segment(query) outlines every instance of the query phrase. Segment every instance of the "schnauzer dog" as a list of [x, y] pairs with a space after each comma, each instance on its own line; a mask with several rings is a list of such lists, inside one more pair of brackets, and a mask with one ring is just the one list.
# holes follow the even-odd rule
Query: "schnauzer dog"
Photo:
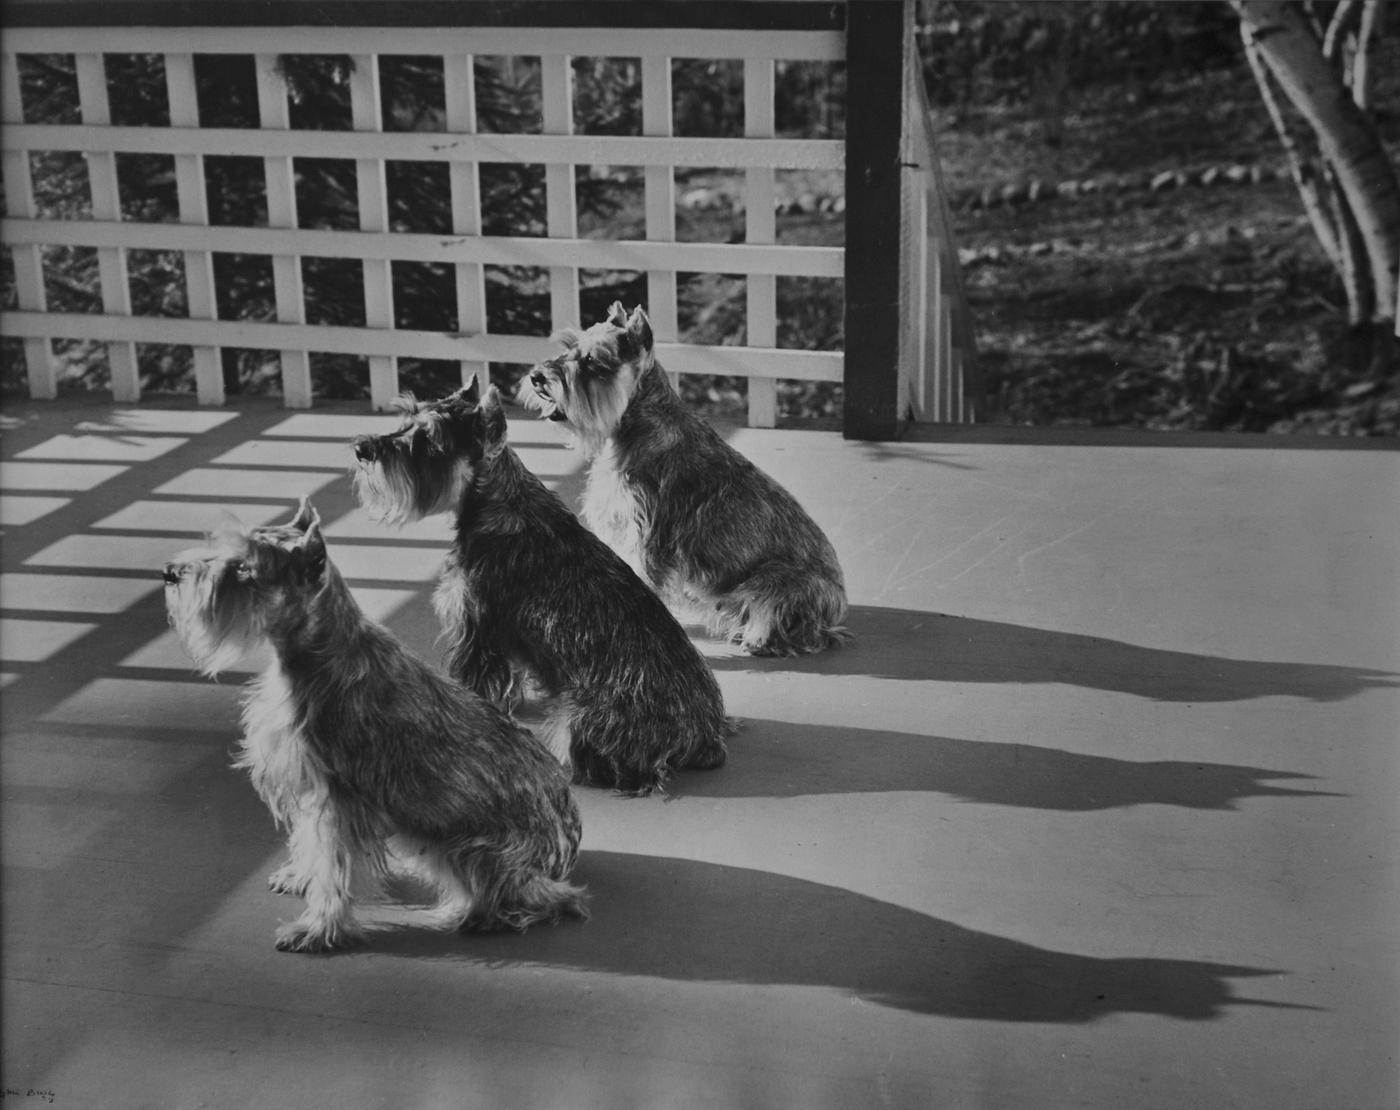
[[[291, 523], [246, 531], [231, 527], [164, 565], [169, 619], [193, 660], [210, 677], [231, 666], [249, 649], [266, 643], [276, 658], [247, 688], [243, 712], [245, 736], [235, 765], [246, 769], [279, 825], [289, 828], [290, 861], [269, 882], [276, 892], [305, 895], [305, 913], [277, 931], [278, 950], [317, 952], [353, 943], [373, 928], [414, 925], [439, 929], [519, 929], [566, 914], [587, 917], [582, 889], [568, 882], [580, 840], [580, 818], [565, 772], [543, 745], [496, 707], [430, 668], [361, 611], [327, 554], [316, 512], [305, 499]], [[402, 868], [437, 890], [436, 906], [415, 910], [381, 907], [380, 915], [354, 913], [349, 881], [357, 868], [377, 881]]]
[[706, 662], [658, 597], [523, 464], [507, 443], [506, 417], [493, 385], [480, 400], [474, 384], [434, 403], [402, 400], [403, 424], [394, 434], [356, 437], [354, 491], [372, 515], [389, 523], [403, 523], [453, 506], [456, 536], [433, 600], [449, 641], [449, 671], [465, 685], [511, 711], [531, 681], [548, 699], [542, 737], [562, 760], [567, 752], [576, 782], [613, 787], [630, 795], [664, 791], [672, 770], [718, 768], [726, 759], [725, 739], [735, 727], [725, 715], [720, 690]]
[[583, 331], [566, 329], [556, 335], [565, 353], [535, 367], [520, 389], [519, 402], [548, 419], [567, 423], [591, 461], [582, 508], [587, 525], [630, 563], [678, 613], [701, 620], [710, 630], [755, 655], [789, 655], [819, 651], [845, 639], [846, 596], [841, 568], [828, 538], [785, 489], [723, 441], [712, 428], [682, 403], [655, 357], [651, 327], [640, 306], [628, 316], [620, 303], [614, 303], [606, 320]]

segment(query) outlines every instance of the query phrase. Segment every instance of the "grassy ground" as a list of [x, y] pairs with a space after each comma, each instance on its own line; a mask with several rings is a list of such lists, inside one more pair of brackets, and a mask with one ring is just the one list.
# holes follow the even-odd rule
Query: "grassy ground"
[[[1356, 378], [1341, 363], [1343, 292], [1308, 225], [1252, 78], [1242, 63], [1238, 68], [1160, 84], [1149, 91], [1115, 87], [1076, 94], [1058, 145], [1047, 145], [1048, 122], [1029, 108], [969, 109], [939, 119], [944, 172], [957, 203], [955, 217], [986, 386], [985, 418], [995, 422], [1391, 434], [1400, 429], [1400, 384], [1395, 377]], [[1255, 170], [1247, 183], [1188, 184], [1153, 190], [1148, 183], [1159, 174], [1181, 171], [1196, 183], [1207, 168], [1237, 166]], [[1003, 191], [1019, 199], [1034, 180], [1052, 194], [1058, 183], [1093, 181], [1096, 191], [1070, 198], [1002, 201]], [[1392, 110], [1383, 120], [1390, 141], [1400, 140], [1400, 84], [1393, 80], [1381, 90]]]

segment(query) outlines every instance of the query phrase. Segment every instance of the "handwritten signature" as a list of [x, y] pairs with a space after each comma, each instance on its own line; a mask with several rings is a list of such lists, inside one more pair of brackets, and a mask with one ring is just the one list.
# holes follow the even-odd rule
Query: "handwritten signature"
[[50, 1104], [54, 1104], [56, 1097], [55, 1092], [50, 1089], [22, 1088], [6, 1087], [0, 1090], [0, 1101], [10, 1098], [36, 1098], [44, 1100]]

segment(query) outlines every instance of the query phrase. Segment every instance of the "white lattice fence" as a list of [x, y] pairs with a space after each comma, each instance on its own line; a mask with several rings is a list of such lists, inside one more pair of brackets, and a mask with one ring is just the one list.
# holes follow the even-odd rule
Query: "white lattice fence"
[[[0, 48], [3, 168], [9, 210], [0, 231], [13, 256], [17, 309], [0, 313], [0, 329], [21, 340], [33, 397], [55, 396], [54, 340], [87, 340], [107, 345], [113, 394], [121, 402], [139, 399], [138, 344], [183, 345], [192, 351], [198, 398], [209, 405], [223, 402], [222, 348], [277, 351], [286, 405], [313, 404], [311, 355], [324, 352], [367, 358], [372, 403], [381, 409], [398, 393], [400, 359], [459, 362], [463, 381], [484, 377], [489, 362], [531, 363], [553, 351], [546, 338], [495, 333], [487, 326], [487, 267], [527, 267], [547, 275], [550, 328], [581, 322], [581, 270], [641, 272], [661, 358], [672, 374], [712, 374], [747, 378], [750, 424], [774, 425], [779, 379], [845, 382], [847, 434], [884, 439], [904, 420], [970, 420], [971, 331], [911, 35], [912, 2], [899, 5], [756, 4], [736, 11], [751, 22], [744, 28], [642, 26], [299, 26], [306, 5], [278, 26], [227, 26], [211, 4], [201, 26], [52, 26], [34, 17], [8, 29]], [[850, 140], [777, 137], [774, 75], [782, 62], [842, 63], [854, 45], [847, 88], [875, 90], [847, 125]], [[780, 243], [775, 208], [781, 171], [845, 171], [847, 213], [861, 215], [858, 249]], [[685, 59], [729, 60], [743, 67], [743, 135], [724, 139], [674, 135], [673, 66]], [[863, 333], [854, 353], [779, 348], [778, 283], [783, 277], [845, 280], [845, 331]], [[640, 75], [640, 135], [575, 134], [574, 58], [636, 58]], [[609, 240], [580, 236], [574, 172], [582, 166], [639, 166], [644, 182], [644, 237]], [[330, 54], [352, 58], [349, 130], [294, 130], [279, 57]], [[501, 134], [478, 127], [475, 59], [504, 57], [538, 59], [543, 133]], [[745, 232], [742, 243], [677, 241], [677, 173], [692, 169], [741, 173]], [[678, 290], [680, 274], [733, 274], [745, 279], [745, 345], [705, 346], [681, 342]], [[386, 131], [380, 92], [381, 59], [407, 54], [441, 59], [444, 94], [442, 131]], [[545, 236], [483, 235], [481, 166], [500, 162], [544, 166]], [[387, 166], [393, 162], [445, 163], [450, 184], [451, 234], [391, 231]], [[196, 87], [196, 57], [213, 54], [251, 56], [256, 73], [257, 128], [202, 127]], [[112, 126], [105, 55], [160, 54], [164, 62], [169, 127]], [[346, 231], [299, 226], [298, 159], [346, 159], [356, 166], [357, 227]], [[455, 273], [456, 332], [396, 327], [394, 263], [445, 264]], [[266, 195], [266, 226], [211, 225], [204, 160], [229, 155], [260, 160]], [[18, 60], [26, 54], [74, 57], [81, 123], [25, 122]], [[179, 222], [124, 220], [116, 173], [121, 154], [173, 158]], [[82, 152], [91, 190], [91, 219], [41, 219], [35, 203], [30, 153]], [[345, 260], [362, 268], [364, 327], [311, 324], [303, 285], [307, 260]], [[222, 253], [265, 256], [271, 263], [275, 320], [219, 319], [214, 257]], [[184, 262], [187, 317], [134, 315], [127, 271], [128, 251], [179, 251]], [[100, 285], [100, 312], [48, 311], [43, 248], [94, 249]], [[764, 29], [801, 8], [817, 12], [810, 26]], [[551, 13], [582, 5], [518, 5]], [[628, 5], [644, 24], [650, 9]]]
[[[560, 35], [540, 28], [369, 29], [227, 28], [27, 29], [10, 31], [4, 42], [4, 172], [12, 201], [0, 232], [14, 251], [19, 309], [0, 318], [6, 334], [24, 338], [33, 395], [47, 398], [56, 392], [50, 339], [92, 339], [108, 343], [114, 393], [123, 401], [138, 397], [134, 343], [186, 344], [193, 348], [198, 396], [205, 403], [222, 402], [221, 346], [278, 350], [287, 405], [311, 404], [310, 351], [367, 355], [373, 404], [382, 408], [397, 392], [400, 357], [460, 360], [464, 380], [483, 373], [487, 361], [532, 362], [550, 352], [548, 340], [486, 331], [483, 265], [543, 267], [548, 271], [551, 327], [578, 323], [580, 269], [643, 270], [662, 361], [673, 371], [748, 377], [751, 423], [774, 423], [776, 379], [841, 380], [841, 353], [777, 349], [776, 279], [780, 276], [842, 277], [842, 249], [774, 243], [775, 169], [841, 169], [843, 142], [772, 138], [775, 59], [840, 61], [844, 45], [840, 32], [570, 31], [571, 56], [557, 53]], [[747, 134], [742, 138], [676, 138], [671, 133], [671, 60], [682, 57], [743, 59]], [[641, 59], [643, 136], [575, 135], [571, 57], [595, 55]], [[526, 55], [540, 58], [544, 134], [482, 134], [475, 127], [473, 64], [474, 55]], [[748, 241], [741, 243], [676, 243], [674, 171], [685, 166], [744, 171]], [[349, 54], [356, 64], [350, 81], [354, 131], [292, 131], [277, 56], [290, 53]], [[579, 238], [573, 168], [586, 163], [645, 167], [646, 240], [614, 241]], [[678, 342], [677, 272], [741, 273], [748, 280], [748, 345], [703, 348]], [[432, 54], [444, 60], [446, 132], [389, 132], [382, 129], [378, 57], [382, 54]], [[478, 168], [482, 162], [521, 162], [546, 166], [547, 238], [482, 236]], [[390, 160], [446, 162], [451, 168], [453, 236], [390, 232], [385, 167]], [[255, 59], [261, 126], [255, 130], [199, 126], [193, 66], [195, 53], [251, 54]], [[111, 127], [102, 53], [163, 53], [171, 127]], [[459, 334], [395, 329], [391, 263], [395, 260], [449, 263], [456, 268]], [[352, 159], [357, 170], [359, 231], [298, 229], [293, 165], [296, 158]], [[202, 159], [213, 154], [255, 156], [263, 159], [269, 227], [210, 226]], [[20, 114], [18, 54], [74, 53], [84, 121], [78, 125], [26, 124]], [[363, 266], [366, 328], [307, 325], [300, 264], [302, 257], [355, 259]], [[94, 219], [68, 222], [36, 219], [29, 176], [29, 151], [82, 151], [88, 158]], [[179, 224], [123, 222], [117, 198], [115, 156], [120, 153], [167, 154], [175, 158]], [[212, 257], [217, 252], [268, 255], [273, 261], [277, 322], [217, 320]], [[178, 250], [184, 254], [189, 319], [132, 316], [124, 255], [131, 248]], [[59, 244], [97, 248], [102, 286], [102, 314], [46, 313], [39, 247]]]

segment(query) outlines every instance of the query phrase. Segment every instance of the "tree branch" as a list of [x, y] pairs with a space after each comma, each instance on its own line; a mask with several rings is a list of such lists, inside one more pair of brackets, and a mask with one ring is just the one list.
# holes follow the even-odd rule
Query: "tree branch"
[[1316, 173], [1310, 161], [1303, 155], [1296, 135], [1275, 95], [1271, 76], [1261, 56], [1254, 31], [1249, 22], [1242, 19], [1240, 24], [1245, 54], [1267, 110], [1286, 155], [1291, 175], [1299, 192], [1307, 214], [1324, 252], [1334, 267], [1341, 273], [1344, 262], [1339, 229], [1323, 202]]
[[[1400, 175], [1384, 146], [1374, 118], [1356, 105], [1333, 66], [1322, 55], [1321, 43], [1298, 6], [1283, 0], [1229, 0], [1258, 46], [1258, 55], [1281, 91], [1313, 131], [1319, 151], [1345, 195], [1350, 215], [1354, 218], [1368, 257], [1368, 266], [1374, 286], [1371, 298], [1378, 323], [1389, 321], [1400, 272]], [[1345, 229], [1332, 226], [1335, 236], [1345, 234]]]
[[1330, 61], [1335, 61], [1339, 46], [1356, 21], [1361, 9], [1361, 0], [1341, 0], [1327, 29], [1323, 42], [1323, 55]]
[[1330, 165], [1324, 171], [1334, 226], [1337, 230], [1339, 253], [1338, 269], [1347, 295], [1349, 324], [1355, 326], [1370, 319], [1375, 309], [1374, 285], [1370, 279], [1368, 259], [1364, 241], [1343, 189]]
[[1358, 31], [1351, 85], [1353, 100], [1363, 111], [1372, 109], [1372, 86], [1371, 51], [1379, 38], [1381, 29], [1384, 25], [1384, 0], [1365, 0]]

